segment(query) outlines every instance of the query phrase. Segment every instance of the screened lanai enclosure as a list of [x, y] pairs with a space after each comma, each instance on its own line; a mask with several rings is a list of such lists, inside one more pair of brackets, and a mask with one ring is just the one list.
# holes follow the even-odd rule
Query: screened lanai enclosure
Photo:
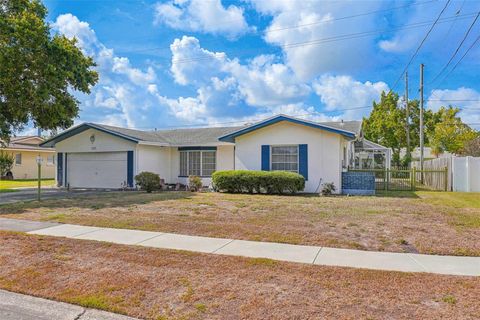
[[351, 162], [353, 169], [390, 169], [392, 149], [388, 148], [380, 145], [365, 139], [363, 139], [354, 142], [353, 158]]

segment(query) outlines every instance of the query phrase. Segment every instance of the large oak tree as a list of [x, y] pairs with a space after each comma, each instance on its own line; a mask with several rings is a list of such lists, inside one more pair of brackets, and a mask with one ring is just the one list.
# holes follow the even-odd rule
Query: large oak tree
[[62, 35], [54, 34], [49, 25], [45, 20], [47, 11], [41, 2], [36, 0], [0, 0], [0, 140], [7, 140], [14, 131], [22, 129], [27, 123], [32, 122], [36, 127], [46, 130], [52, 130], [71, 126], [79, 111], [78, 102], [72, 94], [74, 90], [89, 93], [91, 88], [98, 80], [98, 73], [91, 68], [96, 66], [92, 58], [84, 55], [76, 45], [76, 39], [71, 40]]

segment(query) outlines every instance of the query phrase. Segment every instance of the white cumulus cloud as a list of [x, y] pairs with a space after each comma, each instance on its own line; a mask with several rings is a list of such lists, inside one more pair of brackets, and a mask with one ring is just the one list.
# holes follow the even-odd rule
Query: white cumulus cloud
[[185, 31], [196, 31], [206, 33], [219, 34], [223, 34], [231, 38], [236, 37], [248, 31], [248, 25], [244, 17], [244, 13], [243, 9], [237, 6], [233, 5], [226, 7], [223, 6], [220, 0], [174, 0], [163, 3], [157, 3], [155, 6], [155, 23], [162, 23], [172, 28]]
[[325, 75], [314, 81], [313, 86], [316, 93], [320, 98], [321, 102], [325, 104], [327, 110], [355, 109], [345, 113], [353, 118], [355, 114], [357, 119], [359, 115], [368, 114], [370, 110], [368, 108], [360, 109], [362, 107], [371, 106], [373, 101], [378, 101], [382, 92], [383, 91], [388, 92], [389, 88], [387, 84], [383, 82], [373, 82], [367, 81], [363, 83], [354, 79], [350, 76], [337, 76]]
[[229, 59], [223, 52], [212, 52], [201, 47], [197, 38], [185, 36], [181, 39], [175, 39], [171, 46], [172, 56], [172, 64], [171, 71], [176, 82], [183, 85], [194, 84], [202, 87], [212, 85], [213, 79], [217, 79], [229, 78], [230, 89], [236, 86], [239, 94], [243, 97], [247, 104], [254, 106], [266, 106], [297, 102], [310, 93], [310, 87], [301, 81], [289, 67], [280, 62], [276, 62], [273, 55], [260, 55], [253, 59], [247, 64], [242, 64], [236, 59]]
[[286, 62], [302, 80], [308, 81], [325, 72], [349, 72], [363, 66], [373, 54], [374, 38], [349, 39], [345, 41], [339, 41], [338, 37], [354, 32], [369, 31], [376, 28], [377, 20], [367, 16], [355, 19], [335, 19], [375, 10], [383, 6], [383, 2], [377, 1], [366, 2], [354, 1], [324, 1], [301, 1], [279, 0], [272, 1], [256, 0], [250, 0], [254, 7], [259, 13], [273, 17], [272, 21], [266, 30], [264, 36], [266, 42], [281, 47], [285, 55]]
[[171, 71], [176, 82], [183, 85], [192, 84], [201, 84], [209, 81], [214, 76], [218, 75], [222, 70], [226, 62], [226, 55], [222, 52], [212, 52], [202, 48], [201, 49], [199, 41], [196, 37], [183, 36], [182, 39], [175, 39], [170, 46], [172, 54], [172, 60]]

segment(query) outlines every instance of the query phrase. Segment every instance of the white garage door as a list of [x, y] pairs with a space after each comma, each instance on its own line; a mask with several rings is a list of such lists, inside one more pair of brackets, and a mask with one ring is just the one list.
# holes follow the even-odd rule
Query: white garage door
[[69, 153], [67, 159], [67, 183], [73, 188], [121, 188], [123, 183], [127, 182], [127, 152], [98, 152], [96, 153]]

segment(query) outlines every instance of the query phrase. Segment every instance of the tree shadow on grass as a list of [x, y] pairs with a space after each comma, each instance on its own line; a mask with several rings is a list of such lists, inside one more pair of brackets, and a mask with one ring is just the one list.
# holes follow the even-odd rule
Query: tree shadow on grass
[[71, 192], [60, 198], [51, 198], [45, 199], [40, 202], [36, 201], [29, 201], [12, 203], [0, 205], [0, 215], [13, 214], [20, 214], [25, 212], [30, 209], [46, 208], [51, 209], [84, 208], [97, 210], [107, 208], [124, 207], [147, 204], [153, 202], [192, 198], [192, 192], [180, 191], [170, 191], [149, 193], [137, 191], [116, 191], [112, 192], [99, 191], [97, 192], [81, 193]]

